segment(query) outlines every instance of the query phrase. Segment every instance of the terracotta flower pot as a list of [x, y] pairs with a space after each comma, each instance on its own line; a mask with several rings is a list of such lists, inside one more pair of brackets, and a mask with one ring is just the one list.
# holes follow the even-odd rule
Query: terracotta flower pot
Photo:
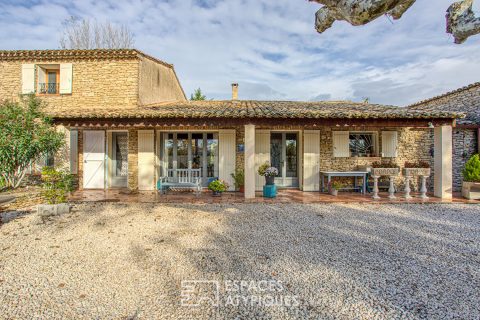
[[240, 186], [239, 188], [239, 192], [242, 193], [246, 192], [245, 191], [245, 190], [244, 186]]

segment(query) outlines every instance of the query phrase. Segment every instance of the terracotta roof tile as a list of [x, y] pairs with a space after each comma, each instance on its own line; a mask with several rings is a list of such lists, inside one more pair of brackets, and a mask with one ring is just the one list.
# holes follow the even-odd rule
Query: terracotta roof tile
[[465, 87], [422, 101], [418, 102], [407, 107], [407, 110], [419, 112], [441, 112], [464, 113], [466, 116], [462, 119], [460, 119], [456, 122], [461, 125], [480, 125], [480, 82], [477, 82]]
[[43, 61], [66, 60], [96, 60], [119, 59], [135, 59], [141, 56], [157, 62], [169, 67], [174, 67], [172, 65], [142, 52], [136, 49], [90, 49], [88, 50], [64, 49], [58, 50], [0, 50], [0, 61]]
[[450, 119], [463, 117], [463, 113], [440, 111], [417, 111], [399, 107], [341, 101], [309, 102], [285, 101], [269, 101], [227, 100], [225, 101], [198, 101], [172, 102], [127, 109], [105, 109], [101, 108], [89, 109], [79, 108], [75, 109], [50, 106], [51, 110], [50, 115], [55, 118], [103, 118], [107, 119], [118, 118], [320, 118], [335, 118], [366, 119], [370, 118], [385, 119], [417, 119], [440, 118]]

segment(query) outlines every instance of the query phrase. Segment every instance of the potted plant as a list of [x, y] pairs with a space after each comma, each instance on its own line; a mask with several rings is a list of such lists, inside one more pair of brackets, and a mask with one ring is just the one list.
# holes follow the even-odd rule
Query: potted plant
[[269, 163], [267, 162], [266, 162], [260, 166], [258, 170], [259, 175], [264, 176], [266, 181], [266, 185], [274, 185], [274, 179], [278, 174], [278, 169], [274, 167], [271, 167]]
[[59, 171], [52, 167], [42, 167], [42, 196], [47, 200], [48, 204], [39, 205], [36, 210], [40, 216], [47, 216], [65, 213], [69, 213], [70, 209], [69, 205], [66, 203], [68, 194], [73, 190], [73, 175], [63, 171]]
[[464, 170], [462, 172], [463, 177], [462, 190], [462, 196], [466, 198], [471, 200], [475, 200], [480, 199], [480, 158], [478, 154], [475, 154], [466, 162]]
[[395, 193], [394, 180], [394, 176], [398, 175], [400, 170], [397, 164], [392, 161], [384, 163], [380, 162], [374, 162], [372, 165], [372, 169], [371, 171], [374, 182], [373, 190], [373, 194], [372, 199], [379, 199], [378, 191], [378, 180], [380, 176], [389, 176], [389, 188], [388, 190], [390, 199], [394, 199], [396, 198], [394, 194]]
[[404, 175], [407, 176], [423, 176], [427, 177], [431, 175], [430, 163], [425, 161], [409, 162], [408, 160], [404, 165]]
[[217, 179], [218, 180], [214, 180], [208, 185], [208, 189], [212, 191], [212, 195], [215, 196], [221, 196], [223, 192], [224, 192], [228, 189], [228, 185], [225, 181]]
[[235, 189], [242, 193], [244, 193], [244, 170], [240, 169], [237, 169], [234, 174], [233, 172], [231, 175], [234, 181]]
[[337, 181], [332, 181], [329, 186], [330, 194], [334, 196], [336, 196], [338, 195], [338, 191], [343, 187], [343, 184]]

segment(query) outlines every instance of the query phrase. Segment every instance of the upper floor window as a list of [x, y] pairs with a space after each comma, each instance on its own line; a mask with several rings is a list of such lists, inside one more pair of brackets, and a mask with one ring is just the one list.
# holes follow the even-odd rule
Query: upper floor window
[[60, 71], [58, 65], [58, 69], [49, 69], [39, 66], [38, 77], [38, 83], [37, 94], [59, 94], [60, 76]]
[[71, 63], [62, 63], [58, 64], [22, 64], [22, 94], [29, 94], [34, 93], [42, 95], [71, 94], [72, 92], [72, 77], [73, 69]]

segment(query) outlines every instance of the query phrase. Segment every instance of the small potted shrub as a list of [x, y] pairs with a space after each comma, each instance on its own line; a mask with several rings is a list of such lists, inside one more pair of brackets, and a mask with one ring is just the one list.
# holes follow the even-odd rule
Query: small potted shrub
[[224, 192], [228, 189], [228, 185], [225, 181], [217, 179], [218, 180], [214, 180], [208, 185], [208, 189], [212, 191], [212, 195], [215, 196], [221, 196], [223, 192]]
[[42, 196], [47, 200], [48, 204], [40, 205], [36, 208], [40, 215], [51, 215], [64, 213], [68, 213], [70, 209], [69, 205], [66, 203], [68, 194], [73, 190], [73, 175], [63, 171], [59, 171], [52, 167], [43, 167], [42, 172]]
[[240, 169], [237, 169], [234, 174], [233, 172], [231, 175], [234, 181], [235, 189], [240, 192], [243, 193], [244, 193], [244, 170]]
[[371, 172], [373, 176], [394, 176], [398, 175], [400, 171], [399, 167], [396, 163], [392, 162], [383, 163], [381, 162], [375, 162], [372, 164], [372, 168]]
[[462, 190], [462, 196], [466, 198], [471, 200], [476, 199], [480, 199], [480, 158], [478, 154], [475, 154], [466, 162], [464, 170], [462, 172], [463, 177]]
[[338, 195], [338, 191], [343, 187], [343, 184], [337, 181], [332, 181], [334, 182], [331, 182], [329, 187], [331, 195], [336, 196]]
[[426, 177], [430, 176], [431, 171], [429, 163], [425, 161], [411, 162], [407, 161], [404, 165], [404, 175], [407, 176], [426, 176]]
[[266, 185], [274, 185], [274, 179], [278, 174], [278, 169], [274, 167], [271, 167], [269, 163], [267, 162], [266, 162], [260, 166], [258, 170], [259, 175], [264, 176], [266, 181]]

